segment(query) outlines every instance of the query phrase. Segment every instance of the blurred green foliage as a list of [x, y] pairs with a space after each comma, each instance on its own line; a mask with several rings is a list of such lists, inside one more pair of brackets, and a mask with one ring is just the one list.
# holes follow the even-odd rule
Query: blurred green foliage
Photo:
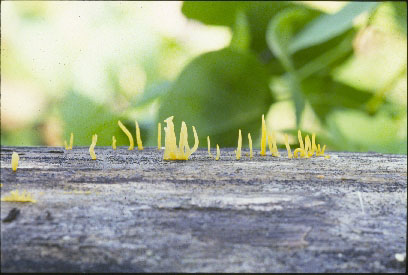
[[[117, 137], [119, 146], [127, 144], [127, 139], [116, 124], [120, 118], [134, 134], [134, 119], [139, 121], [145, 146], [155, 146], [157, 134], [157, 123], [170, 116], [174, 116], [175, 128], [179, 129], [182, 120], [186, 122], [190, 133], [192, 125], [196, 127], [202, 147], [206, 146], [206, 137], [211, 136], [211, 144], [231, 147], [236, 146], [238, 129], [251, 133], [255, 146], [259, 145], [262, 114], [266, 114], [283, 102], [289, 102], [295, 107], [279, 114], [282, 121], [294, 114], [295, 122], [291, 127], [278, 130], [296, 137], [297, 129], [302, 129], [306, 133], [316, 132], [320, 143], [326, 143], [329, 150], [362, 151], [371, 151], [407, 154], [406, 54], [407, 48], [407, 6], [405, 2], [349, 2], [333, 14], [300, 2], [246, 2], [218, 1], [212, 2], [184, 2], [181, 8], [184, 17], [207, 26], [223, 26], [231, 31], [231, 41], [225, 48], [186, 57], [187, 48], [179, 41], [170, 37], [148, 37], [155, 47], [133, 44], [131, 49], [139, 53], [135, 56], [130, 54], [108, 59], [110, 64], [103, 68], [107, 85], [111, 92], [95, 101], [84, 95], [86, 89], [68, 81], [59, 87], [67, 91], [53, 107], [63, 122], [64, 138], [68, 137], [70, 132], [75, 132], [75, 145], [89, 145], [93, 133], [98, 133], [98, 145], [110, 145], [113, 134]], [[22, 15], [31, 20], [41, 18], [47, 11], [44, 5], [32, 7], [19, 5]], [[15, 132], [2, 133], [2, 143], [12, 145]], [[126, 17], [123, 11], [116, 11], [116, 18]], [[7, 70], [16, 70], [7, 58]], [[133, 67], [137, 63], [144, 71], [144, 76], [139, 73], [139, 67]], [[119, 73], [123, 64], [127, 66], [123, 72]], [[145, 83], [144, 88], [138, 86], [141, 81]], [[171, 66], [176, 61], [178, 70]], [[30, 145], [27, 133], [26, 145]], [[17, 57], [15, 62], [24, 62]], [[30, 70], [21, 70], [25, 75]], [[188, 138], [194, 143], [191, 133]]]

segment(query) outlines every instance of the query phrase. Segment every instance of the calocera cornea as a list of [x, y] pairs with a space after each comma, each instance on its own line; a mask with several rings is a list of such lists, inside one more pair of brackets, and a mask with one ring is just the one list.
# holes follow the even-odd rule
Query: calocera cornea
[[113, 150], [116, 150], [116, 140], [115, 136], [112, 136], [112, 146]]
[[239, 160], [240, 160], [241, 156], [242, 140], [241, 130], [239, 128], [239, 131], [238, 144], [236, 152], [235, 150], [236, 154], [236, 159]]
[[144, 149], [142, 144], [142, 140], [141, 138], [139, 126], [137, 121], [135, 121], [136, 127], [136, 137], [138, 148], [138, 150], [142, 150]]
[[280, 153], [278, 151], [276, 143], [276, 138], [274, 132], [272, 132], [271, 135], [268, 135], [268, 142], [269, 150], [271, 155], [276, 157], [280, 157]]
[[190, 149], [188, 142], [188, 136], [187, 127], [184, 121], [182, 123], [179, 139], [179, 146], [177, 146], [176, 137], [174, 130], [174, 125], [173, 121], [174, 115], [163, 121], [166, 122], [165, 133], [165, 149], [163, 157], [164, 160], [186, 160], [197, 150], [199, 142], [198, 136], [194, 126], [192, 126], [193, 131], [195, 140], [194, 146]]
[[267, 136], [266, 123], [264, 117], [264, 115], [262, 115], [262, 126], [261, 143], [261, 148], [260, 154], [261, 156], [265, 156], [266, 154], [266, 140]]
[[208, 150], [208, 154], [211, 158], [212, 156], [210, 149], [210, 138], [211, 137], [207, 136], [207, 142]]
[[36, 201], [32, 196], [31, 194], [27, 193], [27, 191], [25, 189], [23, 192], [19, 193], [19, 190], [13, 190], [7, 195], [1, 198], [1, 201], [10, 202], [30, 202], [35, 203]]
[[97, 140], [97, 136], [95, 133], [92, 137], [92, 142], [90, 146], [89, 151], [91, 157], [94, 161], [96, 159], [96, 155], [94, 151], [94, 147], [96, 146]]
[[248, 137], [250, 152], [250, 156], [249, 156], [251, 160], [253, 158], [252, 143], [252, 139], [250, 133], [248, 133]]
[[215, 160], [219, 160], [220, 156], [220, 150], [218, 144], [217, 144], [216, 148], [217, 146], [217, 152]]
[[288, 158], [292, 158], [293, 157], [290, 146], [288, 140], [288, 135], [286, 134], [284, 135], [285, 145], [287, 150], [288, 156]]
[[70, 138], [70, 145], [68, 146], [66, 141], [64, 140], [65, 149], [68, 150], [72, 150], [73, 146], [74, 136], [72, 132], [71, 131]]
[[129, 148], [127, 149], [129, 150], [133, 150], [134, 148], [134, 143], [133, 138], [131, 134], [128, 129], [124, 126], [120, 120], [118, 120], [118, 124], [119, 126], [122, 130], [127, 136], [129, 140], [130, 144]]
[[19, 161], [19, 157], [18, 153], [14, 152], [13, 151], [11, 161], [12, 171], [16, 172], [15, 171], [17, 170]]

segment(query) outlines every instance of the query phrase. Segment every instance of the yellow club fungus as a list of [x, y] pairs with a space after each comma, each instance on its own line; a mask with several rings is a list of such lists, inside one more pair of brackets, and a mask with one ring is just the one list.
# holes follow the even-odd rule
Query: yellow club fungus
[[70, 145], [68, 146], [66, 141], [64, 140], [65, 149], [67, 150], [71, 150], [73, 147], [74, 136], [72, 132], [71, 131], [70, 138]]
[[187, 127], [184, 121], [182, 123], [179, 140], [179, 145], [177, 148], [176, 136], [174, 130], [173, 115], [165, 120], [167, 126], [164, 128], [165, 132], [165, 149], [163, 159], [166, 160], [188, 160], [189, 156], [197, 150], [199, 142], [198, 136], [194, 126], [192, 126], [195, 140], [195, 144], [191, 150], [188, 144], [188, 136]]
[[158, 150], [161, 150], [161, 124], [159, 121], [158, 126]]
[[236, 158], [238, 161], [241, 157], [242, 140], [241, 130], [239, 129], [238, 145], [236, 152]]
[[219, 160], [220, 154], [220, 150], [218, 144], [217, 144], [216, 148], [217, 146], [217, 151], [216, 158], [214, 159]]
[[119, 126], [122, 130], [127, 136], [129, 139], [130, 145], [128, 149], [129, 150], [133, 150], [134, 148], [134, 143], [133, 138], [131, 134], [128, 129], [124, 126], [120, 120], [119, 119], [118, 124]]
[[136, 137], [138, 148], [138, 150], [143, 150], [143, 148], [140, 132], [139, 126], [137, 121], [135, 121], [136, 127]]
[[12, 154], [11, 164], [12, 166], [12, 170], [15, 171], [17, 170], [19, 160], [19, 156], [18, 153], [14, 152]]
[[312, 136], [312, 149], [314, 153], [315, 151], [316, 153], [317, 149], [315, 141], [315, 133], [313, 133]]
[[284, 137], [285, 139], [285, 144], [288, 154], [288, 158], [292, 158], [293, 157], [290, 146], [288, 140], [288, 136], [286, 133]]
[[264, 115], [262, 115], [262, 127], [261, 144], [261, 150], [260, 154], [261, 156], [265, 156], [266, 154], [266, 125], [264, 117]]
[[116, 139], [114, 135], [112, 138], [112, 146], [113, 150], [116, 150]]
[[212, 155], [210, 151], [210, 138], [211, 137], [207, 136], [207, 140], [208, 150], [208, 154], [211, 158], [212, 156]]
[[314, 152], [312, 144], [310, 140], [309, 135], [307, 135], [305, 139], [305, 147], [306, 157], [309, 158], [313, 156]]
[[30, 195], [32, 194], [27, 193], [25, 189], [21, 194], [20, 194], [18, 190], [14, 190], [10, 192], [10, 194], [5, 196], [1, 198], [1, 201], [12, 202], [31, 202], [35, 203], [37, 201]]
[[300, 146], [300, 148], [304, 150], [304, 145], [302, 137], [301, 132], [302, 131], [298, 130], [298, 138]]
[[304, 158], [305, 156], [306, 158], [306, 153], [304, 149], [300, 148], [296, 148], [294, 152], [294, 157], [297, 158], [298, 158], [298, 155], [300, 151], [300, 157]]
[[97, 136], [95, 133], [92, 137], [92, 142], [90, 146], [89, 151], [90, 154], [92, 159], [95, 160], [96, 158], [95, 151], [94, 153], [94, 148], [97, 142]]
[[250, 158], [251, 160], [253, 156], [252, 145], [252, 141], [250, 133], [248, 133], [249, 146], [250, 150]]
[[280, 157], [280, 153], [278, 151], [276, 143], [276, 138], [274, 132], [273, 134], [273, 131], [271, 135], [268, 135], [268, 142], [269, 150], [272, 156], [279, 157]]

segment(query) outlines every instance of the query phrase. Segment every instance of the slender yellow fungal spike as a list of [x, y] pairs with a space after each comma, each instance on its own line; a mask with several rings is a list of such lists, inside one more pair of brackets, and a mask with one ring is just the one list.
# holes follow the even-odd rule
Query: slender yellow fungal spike
[[326, 148], [326, 145], [324, 145], [322, 150], [321, 153], [323, 156]]
[[312, 150], [313, 152], [317, 151], [317, 149], [315, 141], [315, 133], [313, 133], [312, 136]]
[[266, 125], [264, 117], [264, 115], [262, 115], [262, 128], [261, 145], [261, 150], [260, 154], [261, 156], [265, 156], [266, 152]]
[[212, 157], [212, 155], [210, 151], [210, 139], [208, 135], [207, 138], [208, 152], [209, 156]]
[[316, 154], [316, 156], [324, 156], [324, 152], [326, 147], [326, 145], [323, 146], [323, 149], [320, 149], [320, 144], [318, 144], [318, 148]]
[[112, 146], [113, 150], [116, 150], [116, 139], [114, 135], [112, 138]]
[[65, 150], [69, 150], [69, 147], [65, 139], [64, 142]]
[[12, 166], [12, 170], [15, 171], [17, 170], [19, 160], [19, 156], [18, 153], [14, 152], [12, 154], [11, 164]]
[[288, 154], [288, 158], [292, 158], [293, 156], [291, 152], [291, 150], [288, 140], [288, 136], [286, 133], [284, 137], [285, 139], [285, 144]]
[[298, 158], [298, 153], [300, 152], [301, 154], [300, 155], [302, 158], [306, 156], [306, 154], [305, 150], [301, 148], [296, 148], [298, 149], [295, 149], [294, 153], [294, 157], [297, 158]]
[[236, 152], [236, 158], [238, 161], [241, 157], [242, 140], [241, 130], [239, 129], [238, 145]]
[[309, 136], [307, 135], [305, 139], [305, 147], [306, 157], [309, 158], [313, 156], [314, 152], [314, 149], [313, 151], [312, 146]]
[[158, 150], [162, 149], [161, 148], [161, 124], [159, 121], [158, 126]]
[[301, 150], [302, 149], [304, 149], [304, 145], [302, 137], [301, 132], [302, 131], [298, 130], [298, 138]]
[[250, 133], [248, 133], [248, 137], [250, 150], [250, 159], [254, 158], [253, 157], [252, 145], [252, 141]]
[[220, 154], [220, 150], [218, 145], [217, 143], [217, 147], [216, 145], [217, 149], [216, 160], [219, 160]]
[[18, 190], [14, 190], [10, 192], [10, 194], [1, 198], [1, 201], [12, 202], [31, 202], [35, 203], [37, 201], [30, 195], [32, 194], [27, 193], [25, 189], [21, 194], [20, 194]]
[[70, 138], [70, 144], [69, 149], [71, 150], [73, 148], [74, 136], [72, 132], [71, 131]]
[[135, 121], [136, 127], [136, 137], [138, 148], [138, 150], [142, 150], [144, 149], [142, 144], [142, 140], [141, 138], [139, 126], [137, 121]]
[[118, 124], [119, 126], [122, 130], [127, 136], [129, 140], [130, 144], [129, 148], [127, 149], [129, 150], [133, 150], [134, 148], [134, 143], [133, 138], [131, 134], [128, 129], [124, 126], [120, 120], [118, 120]]
[[96, 155], [94, 151], [94, 148], [97, 142], [97, 136], [96, 134], [92, 136], [92, 142], [90, 146], [89, 151], [90, 154], [92, 159], [94, 160], [96, 159]]
[[188, 136], [186, 124], [183, 120], [179, 140], [179, 147], [177, 147], [175, 132], [174, 131], [173, 116], [166, 119], [165, 121], [167, 125], [164, 129], [165, 131], [165, 149], [163, 157], [164, 160], [188, 160], [189, 156], [197, 150], [199, 142], [197, 133], [194, 126], [192, 127], [193, 129], [195, 141], [194, 147], [191, 150], [188, 144]]
[[268, 142], [269, 148], [271, 155], [276, 157], [280, 157], [280, 153], [278, 151], [276, 143], [276, 138], [274, 132], [273, 134], [273, 131], [271, 135], [268, 135]]

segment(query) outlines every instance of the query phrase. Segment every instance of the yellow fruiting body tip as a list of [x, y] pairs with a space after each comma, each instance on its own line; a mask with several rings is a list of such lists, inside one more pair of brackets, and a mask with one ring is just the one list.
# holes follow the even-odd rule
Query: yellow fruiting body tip
[[252, 143], [252, 139], [250, 133], [248, 133], [249, 146], [250, 150], [250, 156], [249, 156], [251, 160], [253, 158]]
[[144, 149], [142, 143], [142, 141], [140, 133], [140, 129], [137, 121], [135, 121], [136, 127], [136, 137], [138, 148], [138, 150], [142, 150]]
[[212, 156], [210, 149], [210, 138], [211, 137], [207, 136], [207, 140], [208, 150], [208, 154], [211, 158]]
[[124, 126], [120, 120], [118, 120], [118, 124], [119, 126], [122, 130], [127, 136], [129, 140], [130, 144], [129, 148], [127, 149], [129, 150], [133, 150], [134, 148], [134, 143], [133, 138], [131, 134], [128, 129]]
[[267, 133], [266, 127], [266, 123], [264, 117], [264, 115], [262, 115], [262, 127], [261, 144], [261, 149], [260, 154], [261, 156], [265, 156], [266, 154], [266, 140], [267, 136], [266, 131]]
[[92, 137], [92, 142], [90, 146], [89, 151], [91, 157], [94, 161], [96, 159], [96, 155], [94, 151], [94, 148], [97, 142], [97, 136], [95, 133]]
[[70, 138], [70, 144], [69, 149], [71, 150], [73, 148], [74, 136], [72, 132], [71, 131]]
[[116, 140], [115, 136], [112, 136], [112, 146], [113, 150], [116, 150]]
[[220, 150], [218, 145], [217, 143], [217, 147], [216, 145], [217, 149], [216, 160], [219, 160], [220, 154]]
[[197, 133], [194, 126], [192, 126], [195, 140], [195, 144], [191, 150], [188, 144], [188, 136], [187, 127], [184, 121], [182, 123], [179, 140], [179, 145], [177, 148], [176, 138], [174, 130], [173, 115], [165, 120], [167, 126], [164, 128], [165, 132], [165, 149], [163, 157], [164, 160], [188, 160], [189, 156], [197, 150], [199, 142]]
[[32, 197], [33, 196], [25, 191], [27, 190], [25, 190], [20, 194], [18, 190], [13, 190], [7, 195], [1, 198], [1, 201], [12, 202], [31, 202], [35, 203], [37, 201]]
[[300, 129], [298, 131], [298, 138], [301, 150], [302, 149], [304, 149], [304, 145]]
[[19, 157], [18, 153], [14, 152], [12, 154], [11, 164], [13, 172], [14, 171], [16, 171], [18, 166], [19, 158]]
[[236, 152], [236, 159], [239, 160], [240, 160], [241, 156], [242, 140], [241, 130], [239, 129], [238, 145]]
[[69, 150], [69, 147], [65, 139], [64, 142], [65, 150]]
[[161, 124], [159, 121], [158, 126], [158, 150], [162, 149], [161, 148]]
[[306, 156], [306, 153], [304, 149], [300, 148], [296, 148], [294, 152], [294, 154], [293, 152], [295, 158], [298, 158], [298, 154], [300, 151], [300, 157], [302, 157], [302, 158]]

